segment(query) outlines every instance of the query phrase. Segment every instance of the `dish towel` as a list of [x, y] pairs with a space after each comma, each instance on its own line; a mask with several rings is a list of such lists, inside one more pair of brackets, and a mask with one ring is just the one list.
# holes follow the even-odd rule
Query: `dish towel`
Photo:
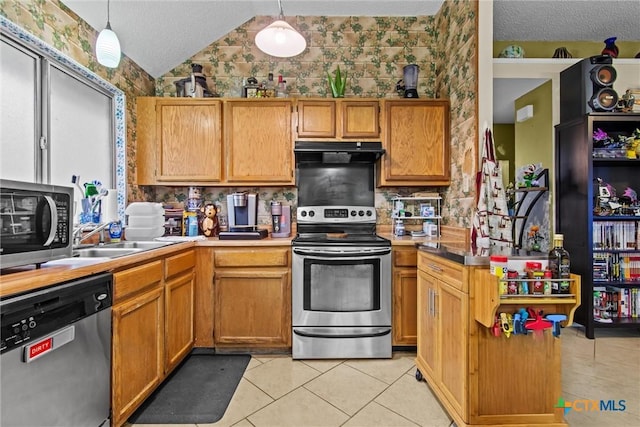
[[502, 171], [495, 157], [495, 148], [491, 130], [486, 128], [484, 134], [483, 148], [481, 166], [476, 178], [477, 196], [477, 205], [472, 228], [471, 242], [476, 255], [489, 255], [493, 248], [512, 248], [512, 220], [508, 213], [506, 195], [502, 178]]

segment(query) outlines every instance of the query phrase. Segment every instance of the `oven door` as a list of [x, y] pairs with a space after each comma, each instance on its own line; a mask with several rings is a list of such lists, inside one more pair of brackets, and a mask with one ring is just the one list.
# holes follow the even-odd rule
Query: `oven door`
[[391, 327], [391, 247], [367, 247], [349, 246], [347, 247], [293, 247], [292, 272], [292, 326], [297, 327], [363, 327], [382, 326]]

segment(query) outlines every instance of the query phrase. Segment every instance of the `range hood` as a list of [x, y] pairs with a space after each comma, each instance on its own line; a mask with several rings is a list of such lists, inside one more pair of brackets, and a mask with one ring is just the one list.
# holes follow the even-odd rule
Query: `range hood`
[[385, 152], [381, 142], [324, 142], [302, 141], [296, 141], [294, 151], [297, 164], [302, 163], [373, 163], [381, 157]]

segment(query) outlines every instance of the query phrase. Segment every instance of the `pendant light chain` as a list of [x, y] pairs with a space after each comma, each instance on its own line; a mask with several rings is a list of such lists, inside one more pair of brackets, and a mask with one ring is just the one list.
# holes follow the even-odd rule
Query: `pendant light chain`
[[106, 28], [110, 30], [111, 30], [110, 21], [110, 0], [107, 0], [107, 21]]
[[278, 0], [279, 10], [279, 18], [283, 20], [284, 20], [284, 16], [283, 9], [282, 5], [281, 0]]

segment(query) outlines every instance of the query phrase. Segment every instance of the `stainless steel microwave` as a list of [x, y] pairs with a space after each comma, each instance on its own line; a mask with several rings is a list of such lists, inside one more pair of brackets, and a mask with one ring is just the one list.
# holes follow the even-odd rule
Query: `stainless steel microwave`
[[72, 257], [73, 207], [73, 188], [7, 180], [0, 180], [0, 268], [5, 268], [30, 264], [40, 264], [55, 259]]

